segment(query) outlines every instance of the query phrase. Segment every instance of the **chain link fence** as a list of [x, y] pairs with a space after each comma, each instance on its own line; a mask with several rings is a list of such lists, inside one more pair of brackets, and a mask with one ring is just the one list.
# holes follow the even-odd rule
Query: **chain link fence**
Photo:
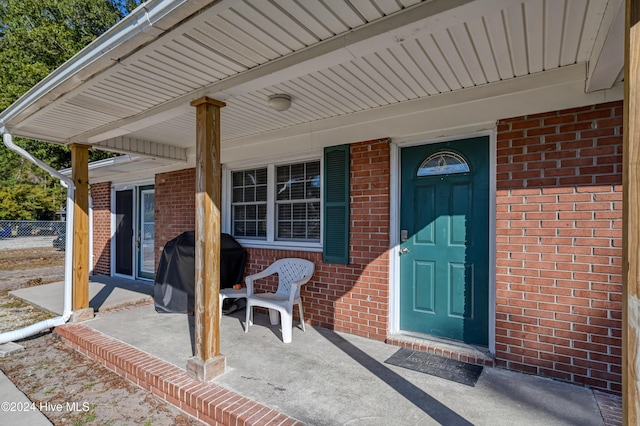
[[60, 250], [65, 250], [66, 221], [37, 221], [15, 220], [0, 220], [0, 249], [12, 249], [38, 247], [53, 247]]

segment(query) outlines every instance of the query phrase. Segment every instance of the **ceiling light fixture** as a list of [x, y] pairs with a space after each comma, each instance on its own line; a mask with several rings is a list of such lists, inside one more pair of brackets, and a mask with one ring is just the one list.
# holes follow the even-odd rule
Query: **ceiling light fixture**
[[269, 97], [269, 106], [274, 109], [278, 111], [285, 111], [290, 108], [291, 104], [291, 96], [284, 94], [274, 94]]

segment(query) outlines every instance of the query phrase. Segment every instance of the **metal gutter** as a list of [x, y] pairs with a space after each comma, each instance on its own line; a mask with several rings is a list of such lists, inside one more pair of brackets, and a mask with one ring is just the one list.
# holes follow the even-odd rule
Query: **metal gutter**
[[[184, 18], [179, 14], [169, 17], [169, 15], [177, 9], [185, 6], [185, 17], [191, 15], [195, 5], [198, 9], [204, 7], [203, 2], [184, 0], [152, 0], [142, 4], [111, 28], [80, 51], [28, 91], [0, 114], [0, 127], [10, 128], [13, 120], [19, 116], [25, 114], [29, 115], [45, 106], [38, 106], [39, 102], [45, 100], [51, 102], [58, 98], [97, 74], [116, 64], [121, 59], [136, 51], [139, 47], [157, 38], [165, 32], [171, 29], [177, 20]], [[166, 24], [166, 28], [159, 28], [158, 23]]]

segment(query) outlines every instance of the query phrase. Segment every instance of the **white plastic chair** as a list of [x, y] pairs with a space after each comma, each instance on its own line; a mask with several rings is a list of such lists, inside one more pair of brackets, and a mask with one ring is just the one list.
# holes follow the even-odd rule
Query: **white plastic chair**
[[[247, 294], [245, 334], [252, 323], [253, 313], [253, 306], [259, 306], [269, 309], [270, 324], [278, 325], [278, 314], [280, 312], [283, 343], [290, 343], [292, 339], [292, 320], [294, 303], [298, 306], [302, 330], [305, 331], [302, 302], [300, 295], [301, 286], [307, 283], [311, 278], [314, 272], [314, 263], [308, 260], [295, 258], [284, 258], [276, 261], [263, 271], [245, 278]], [[254, 293], [253, 281], [278, 273], [278, 287], [276, 293]]]

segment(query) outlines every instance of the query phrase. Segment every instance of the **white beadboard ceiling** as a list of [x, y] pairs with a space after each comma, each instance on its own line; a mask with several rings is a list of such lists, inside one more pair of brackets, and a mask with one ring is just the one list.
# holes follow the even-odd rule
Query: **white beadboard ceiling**
[[[204, 95], [227, 102], [221, 113], [222, 143], [302, 124], [465, 89], [587, 62], [586, 90], [608, 89], [622, 78], [623, 54], [622, 0], [274, 0], [224, 0], [204, 7], [203, 11], [120, 58], [111, 58], [114, 64], [61, 95], [36, 101], [37, 106], [4, 124], [15, 134], [64, 143], [77, 142], [88, 143], [115, 151], [145, 153], [161, 157], [184, 159], [184, 150], [195, 145], [195, 114], [188, 102]], [[288, 111], [278, 112], [266, 107], [269, 94], [289, 93], [293, 104]]]

